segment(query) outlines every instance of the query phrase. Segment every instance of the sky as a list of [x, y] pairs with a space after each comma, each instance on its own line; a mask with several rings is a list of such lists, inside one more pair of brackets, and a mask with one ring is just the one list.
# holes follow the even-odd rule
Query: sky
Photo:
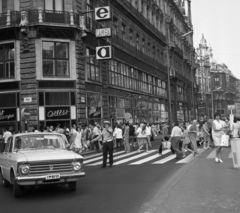
[[207, 44], [212, 46], [213, 52], [213, 57], [219, 62], [225, 63], [235, 76], [240, 79], [240, 14], [240, 0], [191, 0], [192, 10], [192, 18], [194, 33], [194, 47], [197, 48], [199, 44], [203, 33], [206, 40], [207, 40]]

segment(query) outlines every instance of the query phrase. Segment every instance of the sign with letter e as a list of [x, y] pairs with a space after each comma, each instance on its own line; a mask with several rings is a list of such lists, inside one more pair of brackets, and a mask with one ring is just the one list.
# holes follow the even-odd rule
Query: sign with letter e
[[104, 7], [99, 7], [95, 8], [95, 20], [97, 21], [106, 20], [111, 18], [110, 9], [110, 7], [108, 6]]
[[111, 59], [112, 57], [112, 47], [110, 46], [99, 46], [101, 47], [96, 47], [96, 59], [101, 60]]

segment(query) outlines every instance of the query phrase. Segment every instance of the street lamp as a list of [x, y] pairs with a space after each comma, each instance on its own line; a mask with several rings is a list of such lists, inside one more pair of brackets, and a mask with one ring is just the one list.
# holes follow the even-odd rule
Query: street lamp
[[220, 87], [212, 91], [212, 118], [214, 118], [214, 105], [213, 94], [214, 92], [219, 90], [220, 89], [222, 88]]

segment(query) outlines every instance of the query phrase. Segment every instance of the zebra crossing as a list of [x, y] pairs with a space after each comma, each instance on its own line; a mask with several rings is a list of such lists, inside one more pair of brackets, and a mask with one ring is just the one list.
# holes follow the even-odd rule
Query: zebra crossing
[[[176, 154], [172, 154], [170, 150], [165, 150], [163, 151], [161, 157], [158, 153], [158, 149], [154, 149], [147, 152], [143, 151], [139, 154], [138, 151], [134, 151], [129, 153], [125, 153], [125, 151], [121, 151], [117, 152], [114, 153], [114, 166], [123, 165], [135, 166], [144, 164], [159, 165], [164, 164], [172, 161], [176, 163], [177, 164], [182, 164], [191, 162], [194, 158], [193, 153], [189, 152], [190, 151], [186, 152], [186, 157], [180, 160], [176, 160]], [[84, 157], [84, 160], [83, 165], [91, 167], [98, 166], [102, 164], [102, 153], [98, 153], [93, 155]], [[198, 152], [201, 153], [205, 150], [203, 149], [199, 149]]]

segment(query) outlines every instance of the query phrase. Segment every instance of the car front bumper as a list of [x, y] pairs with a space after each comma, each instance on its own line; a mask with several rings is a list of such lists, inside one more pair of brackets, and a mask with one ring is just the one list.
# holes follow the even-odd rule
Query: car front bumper
[[15, 179], [19, 185], [26, 186], [42, 185], [51, 184], [62, 184], [70, 182], [74, 182], [78, 180], [80, 178], [85, 176], [86, 175], [85, 172], [77, 172], [79, 173], [69, 174], [62, 174], [60, 175], [60, 179], [48, 180], [46, 180], [47, 175], [32, 176], [28, 176], [24, 177], [25, 176], [17, 177]]

